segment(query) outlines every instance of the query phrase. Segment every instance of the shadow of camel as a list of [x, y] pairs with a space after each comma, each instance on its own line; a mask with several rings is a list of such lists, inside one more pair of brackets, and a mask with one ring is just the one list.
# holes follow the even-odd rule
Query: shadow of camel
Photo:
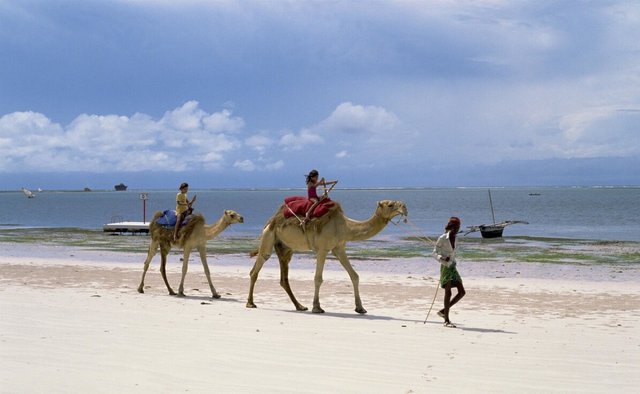
[[358, 319], [369, 320], [388, 321], [392, 321], [409, 322], [414, 323], [419, 322], [419, 320], [396, 318], [396, 317], [380, 315], [368, 314], [360, 314], [353, 312], [335, 312], [313, 313], [309, 311], [302, 311], [284, 310], [280, 310], [287, 313], [302, 313], [314, 316], [332, 317], [344, 319]]
[[490, 333], [511, 334], [518, 334], [517, 332], [507, 331], [499, 329], [481, 328], [468, 327], [464, 327], [458, 326], [461, 330], [466, 331], [476, 332], [483, 333]]
[[214, 298], [209, 295], [186, 295], [184, 296], [171, 296], [180, 299], [192, 300], [204, 302], [206, 301], [211, 302], [232, 302], [237, 303], [241, 302], [238, 298], [231, 298], [228, 296], [224, 296], [224, 295], [219, 298]]
[[[464, 331], [476, 332], [481, 333], [489, 333], [512, 334], [518, 334], [517, 332], [507, 331], [499, 329], [484, 328], [470, 327], [466, 327], [460, 324], [456, 323], [457, 329]], [[428, 321], [424, 324], [429, 324], [442, 326], [443, 322], [432, 321]]]

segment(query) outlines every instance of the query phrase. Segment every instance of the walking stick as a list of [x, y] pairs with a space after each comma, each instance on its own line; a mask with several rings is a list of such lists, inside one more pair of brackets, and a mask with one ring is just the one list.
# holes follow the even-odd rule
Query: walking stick
[[435, 294], [428, 312], [426, 317], [423, 323], [424, 324], [426, 324], [428, 318], [434, 304], [437, 294], [439, 286], [439, 282], [438, 281], [436, 288]]

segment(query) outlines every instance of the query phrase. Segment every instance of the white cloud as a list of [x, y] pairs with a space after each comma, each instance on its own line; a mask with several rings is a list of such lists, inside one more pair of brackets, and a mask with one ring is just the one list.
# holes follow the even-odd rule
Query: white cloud
[[300, 150], [306, 147], [313, 145], [319, 145], [324, 143], [323, 138], [319, 135], [307, 129], [304, 129], [297, 134], [295, 133], [288, 133], [281, 137], [279, 144], [283, 147], [284, 150]]
[[225, 109], [222, 112], [216, 113], [203, 117], [204, 128], [208, 131], [219, 133], [220, 132], [236, 132], [243, 129], [245, 123], [242, 118], [234, 117], [236, 118], [231, 117], [231, 111]]
[[335, 157], [338, 158], [343, 158], [348, 157], [348, 152], [345, 150], [343, 150], [335, 154]]
[[576, 112], [565, 115], [560, 119], [559, 126], [563, 134], [563, 143], [559, 147], [559, 156], [571, 158], [616, 157], [636, 155], [640, 154], [640, 144], [638, 144], [637, 128], [640, 123], [640, 111], [616, 108], [617, 107], [605, 106], [607, 107], [586, 108]]
[[246, 159], [248, 160], [237, 161], [234, 163], [234, 167], [239, 169], [242, 171], [250, 172], [255, 170], [256, 168], [255, 164], [250, 160]]
[[244, 141], [244, 144], [252, 148], [260, 153], [264, 153], [267, 149], [273, 145], [274, 143], [273, 139], [265, 135], [259, 134], [261, 135], [255, 135], [251, 136]]
[[43, 114], [32, 112], [16, 112], [0, 117], [0, 149], [3, 159], [0, 163], [0, 171], [6, 172], [43, 171], [88, 171], [92, 172], [119, 171], [140, 171], [151, 170], [176, 171], [220, 168], [224, 165], [227, 154], [237, 150], [242, 144], [233, 136], [243, 128], [244, 122], [241, 118], [235, 117], [227, 110], [211, 114], [200, 109], [196, 101], [190, 101], [175, 110], [167, 111], [163, 117], [157, 120], [145, 114], [136, 114], [131, 117], [112, 115], [78, 115], [66, 128], [52, 122]]
[[278, 160], [278, 161], [271, 163], [265, 165], [265, 169], [271, 171], [273, 171], [281, 169], [284, 167], [284, 161], [282, 160]]
[[316, 130], [320, 130], [327, 133], [333, 132], [338, 133], [356, 133], [379, 134], [393, 130], [398, 126], [399, 122], [398, 118], [392, 113], [379, 106], [370, 106], [356, 105], [350, 102], [340, 103], [329, 117], [314, 128]]

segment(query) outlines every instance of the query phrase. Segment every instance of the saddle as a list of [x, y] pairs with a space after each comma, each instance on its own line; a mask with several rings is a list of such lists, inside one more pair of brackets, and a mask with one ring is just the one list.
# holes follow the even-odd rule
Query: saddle
[[[304, 217], [313, 204], [313, 201], [303, 196], [293, 196], [285, 198], [284, 202], [287, 207], [283, 211], [284, 217], [288, 218], [293, 216]], [[319, 202], [310, 216], [312, 218], [320, 217], [326, 214], [334, 204], [328, 197]]]
[[[165, 210], [162, 215], [156, 220], [156, 224], [166, 228], [171, 228], [175, 227], [177, 220], [177, 215], [175, 210]], [[190, 219], [192, 215], [192, 210], [188, 210], [181, 224], [181, 227], [187, 224]]]

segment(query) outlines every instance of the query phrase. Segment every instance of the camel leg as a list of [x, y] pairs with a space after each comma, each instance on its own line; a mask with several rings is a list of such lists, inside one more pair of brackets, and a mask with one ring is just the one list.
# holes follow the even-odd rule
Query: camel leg
[[314, 281], [315, 286], [312, 313], [324, 313], [325, 311], [321, 308], [319, 298], [320, 287], [323, 282], [323, 273], [324, 267], [327, 251], [323, 250], [319, 250], [317, 253], [316, 270]]
[[357, 313], [364, 314], [368, 312], [363, 308], [360, 296], [359, 289], [359, 276], [351, 264], [344, 248], [336, 248], [332, 251], [334, 255], [338, 259], [349, 275], [354, 289], [355, 303], [355, 310]]
[[161, 245], [160, 249], [161, 255], [161, 262], [160, 269], [161, 275], [165, 284], [170, 295], [176, 295], [176, 294], [171, 287], [168, 281], [166, 273], [166, 269], [167, 257], [169, 253], [170, 249], [170, 245], [168, 246], [165, 245]]
[[205, 274], [212, 293], [212, 298], [217, 299], [221, 297], [217, 292], [215, 289], [210, 276], [210, 272], [206, 258], [206, 245], [201, 245], [197, 248], [199, 253], [201, 261], [202, 262]]
[[275, 250], [279, 260], [280, 270], [280, 284], [288, 295], [296, 308], [297, 311], [304, 311], [308, 310], [308, 308], [299, 303], [294, 295], [290, 286], [288, 277], [289, 269], [289, 263], [293, 255], [293, 251], [289, 248], [285, 246], [280, 243], [275, 245]]
[[185, 248], [184, 250], [183, 257], [182, 274], [180, 283], [179, 287], [178, 296], [183, 297], [185, 296], [184, 291], [184, 283], [186, 275], [188, 268], [188, 261], [190, 254], [190, 248]]
[[256, 308], [253, 297], [254, 288], [260, 271], [265, 263], [270, 257], [273, 249], [275, 237], [274, 232], [268, 229], [268, 225], [263, 231], [256, 261], [250, 272], [250, 284], [249, 293], [246, 306], [248, 308]]
[[246, 305], [247, 308], [255, 308], [257, 307], [254, 302], [253, 295], [255, 284], [257, 281], [259, 273], [263, 266], [270, 256], [266, 256], [266, 257], [261, 254], [259, 254], [253, 267], [250, 272], [250, 285], [248, 297]]
[[144, 263], [144, 267], [140, 284], [138, 288], [138, 292], [140, 293], [144, 293], [144, 280], [149, 267], [151, 262], [153, 258], [157, 252], [158, 246], [157, 242], [156, 242], [152, 240], [148, 250], [148, 254], [146, 259]]

